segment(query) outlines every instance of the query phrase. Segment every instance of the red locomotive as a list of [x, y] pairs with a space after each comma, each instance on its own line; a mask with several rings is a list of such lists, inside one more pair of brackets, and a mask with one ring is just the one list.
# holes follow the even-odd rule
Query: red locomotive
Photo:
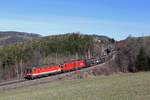
[[38, 66], [34, 67], [34, 66], [27, 69], [27, 72], [25, 78], [28, 79], [33, 79], [39, 77], [45, 76], [46, 75], [50, 75], [56, 73], [64, 72], [74, 70], [80, 69], [84, 67], [86, 67], [85, 61], [83, 60], [76, 60], [78, 61], [65, 62], [61, 64], [55, 65], [54, 64], [50, 65], [42, 66]]
[[34, 66], [27, 69], [27, 72], [25, 78], [28, 79], [32, 79], [46, 75], [48, 75], [61, 72], [61, 70], [60, 65], [48, 65], [44, 66], [38, 66], [34, 67]]

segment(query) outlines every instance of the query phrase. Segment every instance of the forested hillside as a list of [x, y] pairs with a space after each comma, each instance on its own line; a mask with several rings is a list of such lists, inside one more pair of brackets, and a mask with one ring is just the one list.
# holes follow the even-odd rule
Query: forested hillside
[[6, 45], [1, 48], [0, 53], [0, 78], [7, 79], [9, 79], [15, 77], [23, 77], [25, 69], [28, 67], [33, 66], [47, 64], [55, 63], [59, 63], [70, 60], [81, 59], [89, 58], [97, 56], [100, 56], [101, 49], [100, 47], [101, 43], [103, 44], [107, 44], [107, 45], [112, 43], [111, 39], [103, 37], [104, 38], [100, 41], [101, 38], [95, 35], [84, 35], [77, 33], [69, 33], [71, 34], [58, 35], [45, 37], [38, 39], [33, 39], [25, 42], [17, 43], [10, 45]]
[[21, 42], [32, 39], [38, 38], [42, 37], [40, 35], [32, 33], [19, 32], [11, 31], [6, 31], [4, 32], [0, 31], [0, 45], [10, 44], [18, 42]]
[[116, 64], [117, 64], [116, 66], [123, 72], [132, 72], [145, 71], [149, 71], [150, 69], [150, 45], [149, 47], [150, 41], [150, 37], [128, 37], [127, 39], [122, 41], [118, 42], [118, 54], [116, 58]]

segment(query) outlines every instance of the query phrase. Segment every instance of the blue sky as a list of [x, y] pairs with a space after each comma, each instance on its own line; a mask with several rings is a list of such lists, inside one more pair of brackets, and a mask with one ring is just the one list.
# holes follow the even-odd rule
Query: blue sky
[[71, 32], [78, 32], [90, 34], [94, 34], [105, 35], [117, 39], [115, 40], [120, 40], [125, 38], [130, 34], [133, 36], [142, 36], [142, 33], [145, 33], [145, 35], [150, 35], [150, 5], [149, 7], [150, 1], [148, 0], [1, 0], [0, 7], [0, 31], [18, 31], [27, 32], [38, 33], [45, 36], [48, 35], [59, 34]]

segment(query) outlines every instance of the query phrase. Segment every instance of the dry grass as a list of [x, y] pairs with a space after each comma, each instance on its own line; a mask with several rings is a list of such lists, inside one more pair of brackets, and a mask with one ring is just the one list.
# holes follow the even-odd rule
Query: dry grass
[[21, 89], [6, 91], [1, 91], [0, 94], [0, 100], [150, 100], [150, 72], [144, 72], [142, 73], [130, 74], [112, 75], [114, 76], [100, 77], [92, 78], [77, 80], [71, 80], [58, 82], [44, 85], [38, 86], [34, 86]]

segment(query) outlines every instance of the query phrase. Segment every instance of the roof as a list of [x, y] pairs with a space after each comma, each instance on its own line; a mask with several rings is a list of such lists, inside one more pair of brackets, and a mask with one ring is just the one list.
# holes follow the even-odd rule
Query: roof
[[31, 68], [38, 68], [51, 66], [59, 65], [60, 64], [56, 64], [52, 63], [48, 65], [44, 65], [34, 66], [28, 67]]

